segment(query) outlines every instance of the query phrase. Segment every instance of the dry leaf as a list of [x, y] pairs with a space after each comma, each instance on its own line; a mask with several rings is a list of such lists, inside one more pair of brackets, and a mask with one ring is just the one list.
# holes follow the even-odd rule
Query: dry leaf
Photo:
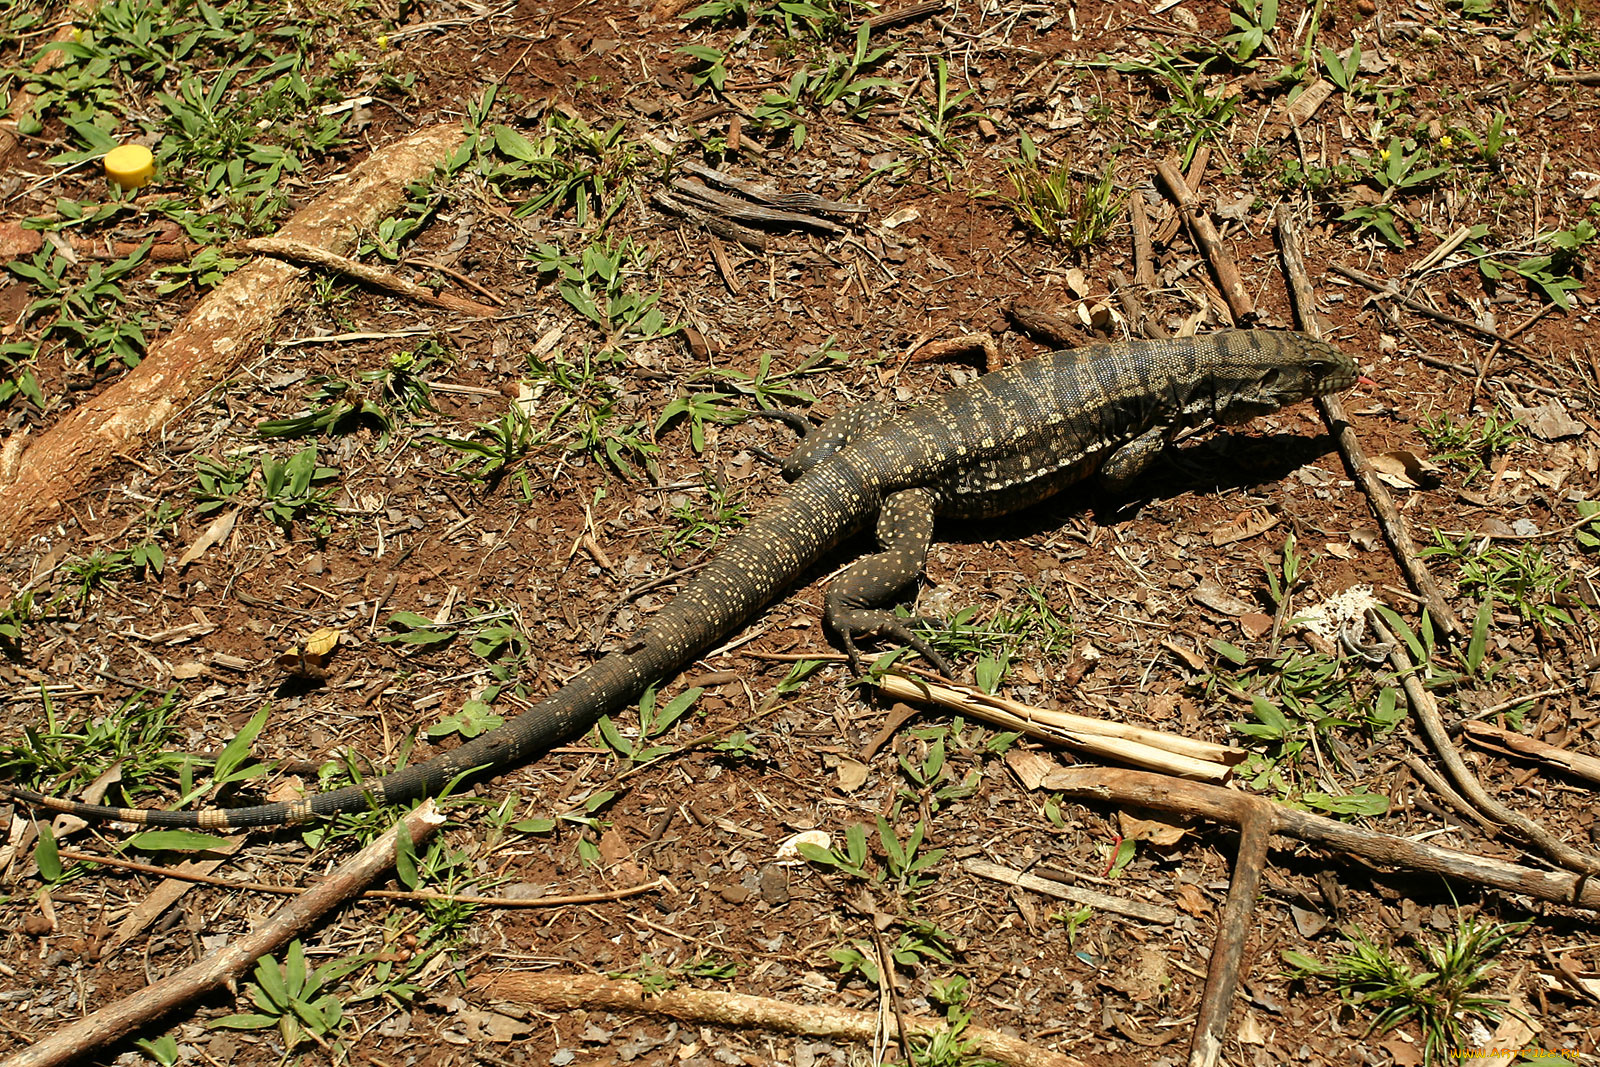
[[1170, 976], [1166, 952], [1155, 944], [1145, 944], [1138, 947], [1131, 958], [1110, 978], [1105, 980], [1105, 984], [1127, 995], [1131, 1000], [1141, 1003], [1156, 1001], [1170, 982]]
[[1533, 408], [1510, 405], [1510, 411], [1534, 436], [1547, 441], [1552, 441], [1567, 437], [1581, 436], [1586, 430], [1585, 424], [1568, 415], [1563, 405], [1558, 401], [1553, 400]]
[[1432, 488], [1438, 484], [1443, 472], [1437, 465], [1409, 450], [1396, 450], [1370, 457], [1369, 462], [1381, 481], [1392, 487], [1408, 489]]
[[1242, 632], [1251, 639], [1258, 639], [1266, 634], [1272, 629], [1273, 617], [1259, 612], [1251, 612], [1241, 615], [1237, 620]]
[[535, 1030], [535, 1024], [516, 1019], [496, 1012], [472, 1009], [460, 1012], [450, 1030], [456, 1035], [465, 1038], [467, 1042], [482, 1041], [506, 1043], [524, 1038]]
[[1420, 1067], [1424, 1062], [1422, 1050], [1405, 1034], [1397, 1031], [1379, 1043], [1380, 1047], [1389, 1052], [1397, 1067]]
[[181, 571], [211, 548], [227, 539], [233, 531], [240, 509], [234, 508], [220, 516], [182, 553], [177, 562], [177, 569]]
[[1198, 887], [1189, 883], [1180, 883], [1178, 887], [1175, 902], [1180, 909], [1197, 918], [1203, 916], [1212, 910], [1211, 906]]
[[852, 792], [862, 787], [865, 783], [869, 775], [869, 767], [865, 764], [852, 758], [840, 756], [838, 760], [837, 773], [839, 788], [846, 792]]
[[809, 844], [822, 849], [831, 848], [831, 838], [827, 832], [819, 829], [812, 829], [795, 834], [780, 844], [776, 850], [775, 857], [778, 862], [787, 865], [799, 865], [805, 862], [801, 857], [797, 847], [801, 844]]
[[1255, 509], [1245, 513], [1226, 525], [1213, 530], [1210, 537], [1213, 546], [1222, 546], [1250, 539], [1278, 524], [1280, 520], [1279, 515], [1260, 509]]
[[296, 674], [311, 676], [319, 676], [331, 658], [343, 635], [337, 628], [325, 627], [316, 630], [307, 637], [302, 645], [293, 647], [276, 657], [275, 664]]
[[1239, 1042], [1245, 1044], [1266, 1045], [1266, 1038], [1255, 1012], [1251, 1009], [1247, 1009], [1235, 1035]]
[[1158, 820], [1136, 817], [1125, 811], [1119, 811], [1118, 816], [1120, 831], [1124, 840], [1141, 840], [1160, 847], [1166, 847], [1176, 844], [1188, 830], [1186, 828]]

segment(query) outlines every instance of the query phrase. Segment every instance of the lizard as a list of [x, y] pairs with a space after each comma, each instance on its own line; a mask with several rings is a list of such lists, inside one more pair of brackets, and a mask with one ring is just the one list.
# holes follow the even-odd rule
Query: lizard
[[1209, 424], [1238, 424], [1292, 403], [1345, 390], [1359, 379], [1355, 361], [1334, 346], [1297, 332], [1233, 330], [1186, 338], [1105, 342], [1039, 356], [980, 377], [925, 404], [901, 410], [876, 404], [848, 408], [809, 432], [782, 465], [792, 484], [778, 503], [751, 521], [624, 645], [585, 668], [530, 710], [435, 757], [363, 784], [319, 792], [297, 800], [242, 807], [171, 811], [80, 803], [6, 785], [6, 794], [35, 807], [133, 824], [227, 830], [291, 825], [338, 813], [420, 800], [464, 776], [500, 775], [631, 705], [647, 687], [681, 671], [704, 651], [737, 631], [845, 539], [875, 524], [878, 551], [855, 561], [832, 583], [824, 598], [824, 621], [858, 666], [856, 641], [868, 636], [906, 643], [948, 674], [946, 662], [889, 609], [919, 580], [937, 516], [988, 520], [1029, 506], [1094, 475], [1112, 492], [1124, 490], [1180, 431]]

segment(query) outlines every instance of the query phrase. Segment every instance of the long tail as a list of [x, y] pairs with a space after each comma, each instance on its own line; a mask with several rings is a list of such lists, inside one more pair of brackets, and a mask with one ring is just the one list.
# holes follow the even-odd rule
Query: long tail
[[0, 784], [0, 791], [28, 804], [93, 820], [114, 820], [139, 825], [224, 830], [297, 824], [321, 816], [410, 802], [438, 792], [464, 773], [500, 773], [586, 731], [603, 716], [616, 714], [631, 705], [649, 684], [677, 672], [715, 642], [741, 626], [843, 538], [856, 530], [875, 512], [876, 501], [844, 464], [824, 463], [794, 484], [785, 500], [756, 519], [696, 576], [648, 625], [629, 649], [607, 655], [539, 704], [501, 726], [432, 759], [360, 785], [320, 793], [295, 801], [243, 807], [174, 811], [87, 804], [47, 796], [28, 789]]

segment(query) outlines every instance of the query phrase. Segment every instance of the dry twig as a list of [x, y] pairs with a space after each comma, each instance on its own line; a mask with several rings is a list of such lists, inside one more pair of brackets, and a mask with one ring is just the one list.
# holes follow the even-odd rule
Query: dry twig
[[932, 702], [1028, 735], [1114, 761], [1191, 778], [1220, 782], [1228, 780], [1233, 766], [1246, 756], [1242, 750], [1155, 730], [1026, 705], [968, 687], [940, 684], [892, 673], [878, 679], [879, 690], [896, 699]]
[[267, 237], [240, 241], [238, 247], [253, 253], [282, 259], [305, 266], [312, 266], [343, 274], [361, 282], [416, 302], [460, 313], [489, 318], [499, 313], [496, 309], [473, 300], [446, 293], [437, 294], [398, 276], [302, 241], [278, 237]]
[[1533, 760], [1594, 782], [1600, 782], [1600, 758], [1568, 750], [1522, 734], [1502, 729], [1480, 721], [1469, 720], [1462, 723], [1462, 729], [1468, 740], [1488, 750]]
[[312, 888], [284, 906], [248, 934], [229, 943], [216, 952], [179, 971], [58, 1030], [24, 1050], [0, 1062], [0, 1067], [53, 1067], [76, 1060], [212, 992], [236, 981], [259, 959], [300, 934], [333, 908], [358, 894], [363, 887], [393, 864], [399, 827], [405, 825], [414, 843], [424, 841], [442, 821], [430, 799]]
[[962, 862], [963, 868], [976, 876], [1094, 908], [1101, 911], [1162, 925], [1174, 925], [1180, 916], [1173, 909], [1066, 884], [1058, 881], [1008, 868], [985, 860], [969, 859]]
[[1436, 874], [1506, 892], [1524, 894], [1542, 900], [1600, 911], [1600, 887], [1593, 879], [1568, 872], [1537, 869], [1418, 842], [1293, 809], [1222, 787], [1142, 771], [1088, 766], [1061, 769], [1044, 778], [1041, 787], [1078, 798], [1137, 805], [1204, 818], [1238, 826], [1249, 813], [1245, 809], [1254, 802], [1272, 805], [1272, 833], [1292, 837], [1304, 843], [1341, 851], [1377, 863], [1404, 870]]
[[[636, 982], [567, 974], [506, 973], [473, 980], [474, 990], [493, 999], [563, 1010], [603, 1010], [662, 1015], [693, 1023], [754, 1028], [870, 1043], [878, 1029], [878, 1014], [828, 1006], [795, 1004], [770, 998], [681, 987], [649, 994]], [[962, 1033], [979, 1054], [1019, 1067], [1086, 1067], [1083, 1061], [989, 1029], [968, 1026]], [[944, 1021], [914, 1016], [906, 1021], [913, 1037], [927, 1037], [946, 1030]]]
[[1170, 191], [1197, 244], [1210, 263], [1224, 297], [1236, 323], [1245, 325], [1256, 318], [1255, 307], [1245, 288], [1233, 257], [1207, 214], [1197, 208], [1197, 199], [1178, 170], [1175, 161], [1168, 159], [1157, 165], [1157, 172]]
[[[1338, 397], [1319, 397], [1316, 402], [1354, 479], [1363, 489], [1389, 545], [1413, 589], [1422, 598], [1430, 614], [1452, 639], [1464, 637], [1464, 628], [1425, 566], [1389, 491], [1372, 468]], [[1302, 254], [1297, 223], [1286, 205], [1279, 206], [1276, 219], [1280, 253], [1301, 330], [1318, 337], [1322, 334], [1316, 317], [1315, 300]]]
[[1389, 646], [1390, 663], [1400, 678], [1413, 711], [1429, 742], [1456, 786], [1469, 801], [1494, 820], [1504, 825], [1551, 860], [1569, 870], [1590, 877], [1600, 874], [1600, 857], [1562, 841], [1540, 824], [1489, 795], [1479, 780], [1466, 765], [1451, 739], [1432, 695], [1422, 684], [1418, 675], [1418, 665], [1412, 663], [1404, 647], [1388, 629], [1376, 611], [1369, 611], [1366, 618], [1376, 637]]

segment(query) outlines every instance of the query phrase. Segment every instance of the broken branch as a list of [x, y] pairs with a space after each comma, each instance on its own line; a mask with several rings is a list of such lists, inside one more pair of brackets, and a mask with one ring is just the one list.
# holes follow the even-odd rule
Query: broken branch
[[260, 958], [299, 935], [328, 912], [352, 897], [394, 862], [399, 827], [404, 824], [415, 844], [424, 841], [443, 821], [430, 799], [304, 894], [295, 898], [250, 932], [186, 968], [59, 1029], [24, 1050], [0, 1062], [0, 1067], [53, 1067], [76, 1060], [179, 1008], [236, 981]]
[[1116, 761], [1181, 776], [1219, 782], [1229, 779], [1233, 765], [1245, 759], [1244, 751], [1161, 731], [1031, 706], [966, 687], [944, 685], [890, 673], [878, 680], [879, 690], [896, 699], [932, 702], [1040, 739]]
[[[506, 973], [472, 981], [473, 989], [489, 997], [511, 1002], [564, 1010], [605, 1010], [669, 1016], [691, 1023], [758, 1028], [786, 1033], [871, 1042], [880, 1022], [877, 1013], [820, 1005], [794, 1004], [772, 998], [680, 987], [650, 994], [636, 982], [567, 974]], [[986, 1028], [969, 1026], [961, 1032], [977, 1053], [1017, 1067], [1086, 1067], [1083, 1061]], [[948, 1030], [945, 1021], [913, 1016], [906, 1021], [912, 1037], [928, 1038]]]
[[1240, 826], [1251, 813], [1251, 804], [1271, 804], [1272, 832], [1404, 870], [1436, 874], [1507, 892], [1524, 894], [1542, 900], [1600, 911], [1600, 887], [1591, 878], [1566, 871], [1540, 870], [1418, 842], [1285, 807], [1278, 803], [1217, 786], [1135, 770], [1087, 766], [1064, 768], [1046, 777], [1041, 786], [1081, 800], [1094, 799], [1117, 804], [1134, 804]]

